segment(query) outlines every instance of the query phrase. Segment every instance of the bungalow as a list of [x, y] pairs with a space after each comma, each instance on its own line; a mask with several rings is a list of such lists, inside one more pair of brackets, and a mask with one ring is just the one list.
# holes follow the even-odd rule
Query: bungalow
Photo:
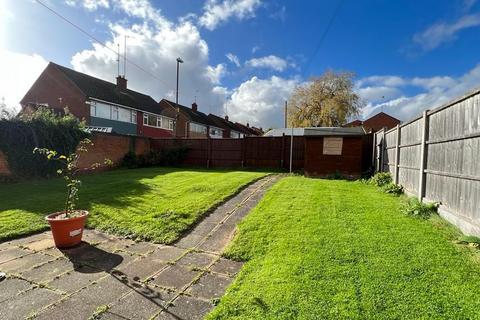
[[123, 134], [153, 137], [174, 137], [175, 125], [175, 117], [168, 116], [153, 98], [147, 95], [131, 90], [127, 88], [127, 79], [121, 76], [116, 77], [116, 84], [96, 78], [80, 72], [50, 62], [29, 90], [21, 101], [22, 108], [21, 112], [26, 113], [30, 111], [32, 105], [45, 105], [57, 111], [62, 110], [67, 107], [72, 114], [80, 119], [84, 119], [89, 127], [103, 131]]

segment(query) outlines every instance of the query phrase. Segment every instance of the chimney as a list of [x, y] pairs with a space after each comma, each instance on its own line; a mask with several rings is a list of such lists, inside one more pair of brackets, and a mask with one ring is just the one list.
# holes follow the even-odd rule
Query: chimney
[[227, 114], [225, 117], [226, 122], [227, 121], [229, 121], [229, 118]]
[[119, 77], [118, 75], [116, 79], [117, 81], [117, 87], [121, 90], [126, 90], [127, 88], [127, 80], [126, 78], [119, 75]]
[[197, 111], [198, 110], [198, 106], [196, 102], [192, 103], [192, 109], [193, 111]]
[[248, 122], [247, 123], [246, 125], [249, 129], [250, 126]]

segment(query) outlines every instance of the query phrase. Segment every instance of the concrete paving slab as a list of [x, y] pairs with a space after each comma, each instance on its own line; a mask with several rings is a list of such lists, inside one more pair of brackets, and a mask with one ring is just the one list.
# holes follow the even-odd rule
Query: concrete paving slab
[[17, 258], [4, 263], [0, 264], [0, 271], [10, 274], [16, 273], [17, 274], [22, 273], [36, 266], [46, 263], [46, 262], [54, 260], [56, 258], [38, 253], [34, 253], [28, 255]]
[[214, 307], [211, 303], [204, 301], [191, 297], [180, 295], [166, 311], [175, 317], [182, 319], [197, 320], [204, 319], [204, 316]]
[[221, 258], [209, 269], [214, 272], [232, 276], [236, 275], [240, 270], [243, 265], [243, 263], [223, 258]]
[[[24, 256], [32, 253], [32, 251], [26, 250], [16, 247], [13, 246], [1, 251], [0, 252], [0, 265], [5, 262]], [[1, 266], [0, 269], [1, 271]]]
[[175, 289], [178, 290], [184, 287], [191, 282], [200, 275], [200, 272], [192, 270], [186, 267], [182, 266], [174, 265], [166, 269], [156, 276], [152, 283], [153, 283], [162, 287]]
[[14, 278], [8, 278], [0, 282], [0, 303], [15, 296], [21, 292], [25, 291], [33, 287], [33, 285], [29, 282], [22, 279]]
[[72, 293], [108, 275], [107, 273], [97, 269], [86, 266], [78, 266], [73, 270], [55, 278], [51, 281], [46, 283], [48, 286], [57, 289], [66, 293]]
[[200, 279], [187, 290], [187, 293], [192, 295], [192, 296], [201, 298], [207, 300], [215, 299], [221, 297], [230, 283], [231, 283], [233, 279], [229, 277], [217, 274], [211, 273], [205, 273]]
[[50, 290], [42, 288], [36, 288], [19, 295], [0, 304], [1, 319], [9, 320], [12, 319], [23, 319], [23, 318], [35, 315], [41, 309], [62, 298], [61, 295]]
[[73, 264], [69, 261], [65, 259], [61, 258], [60, 259], [54, 260], [40, 266], [41, 267], [31, 269], [27, 271], [21, 273], [21, 276], [26, 279], [38, 283], [42, 283], [47, 282], [53, 280], [57, 276], [70, 271], [73, 271]]
[[177, 265], [185, 266], [186, 267], [190, 269], [195, 268], [203, 269], [208, 267], [216, 258], [217, 260], [217, 256], [210, 254], [198, 252], [189, 252], [189, 253], [180, 259], [177, 263]]

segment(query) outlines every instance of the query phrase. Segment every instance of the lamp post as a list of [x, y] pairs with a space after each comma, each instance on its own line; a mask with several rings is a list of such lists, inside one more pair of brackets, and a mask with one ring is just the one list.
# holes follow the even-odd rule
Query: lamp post
[[176, 59], [177, 63], [177, 67], [176, 72], [177, 70], [176, 85], [176, 106], [178, 110], [178, 96], [179, 78], [179, 64], [185, 62], [179, 57]]

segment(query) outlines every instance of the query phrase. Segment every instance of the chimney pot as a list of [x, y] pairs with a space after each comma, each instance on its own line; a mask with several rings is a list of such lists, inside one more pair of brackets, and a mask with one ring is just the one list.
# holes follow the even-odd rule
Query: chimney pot
[[192, 109], [193, 111], [197, 111], [198, 110], [198, 106], [196, 102], [192, 103]]
[[226, 122], [227, 121], [229, 121], [229, 118], [227, 114], [225, 117]]
[[127, 79], [121, 76], [117, 76], [116, 81], [117, 79], [117, 87], [121, 90], [126, 90], [127, 88]]
[[250, 126], [248, 122], [247, 123], [246, 125], [249, 129]]

